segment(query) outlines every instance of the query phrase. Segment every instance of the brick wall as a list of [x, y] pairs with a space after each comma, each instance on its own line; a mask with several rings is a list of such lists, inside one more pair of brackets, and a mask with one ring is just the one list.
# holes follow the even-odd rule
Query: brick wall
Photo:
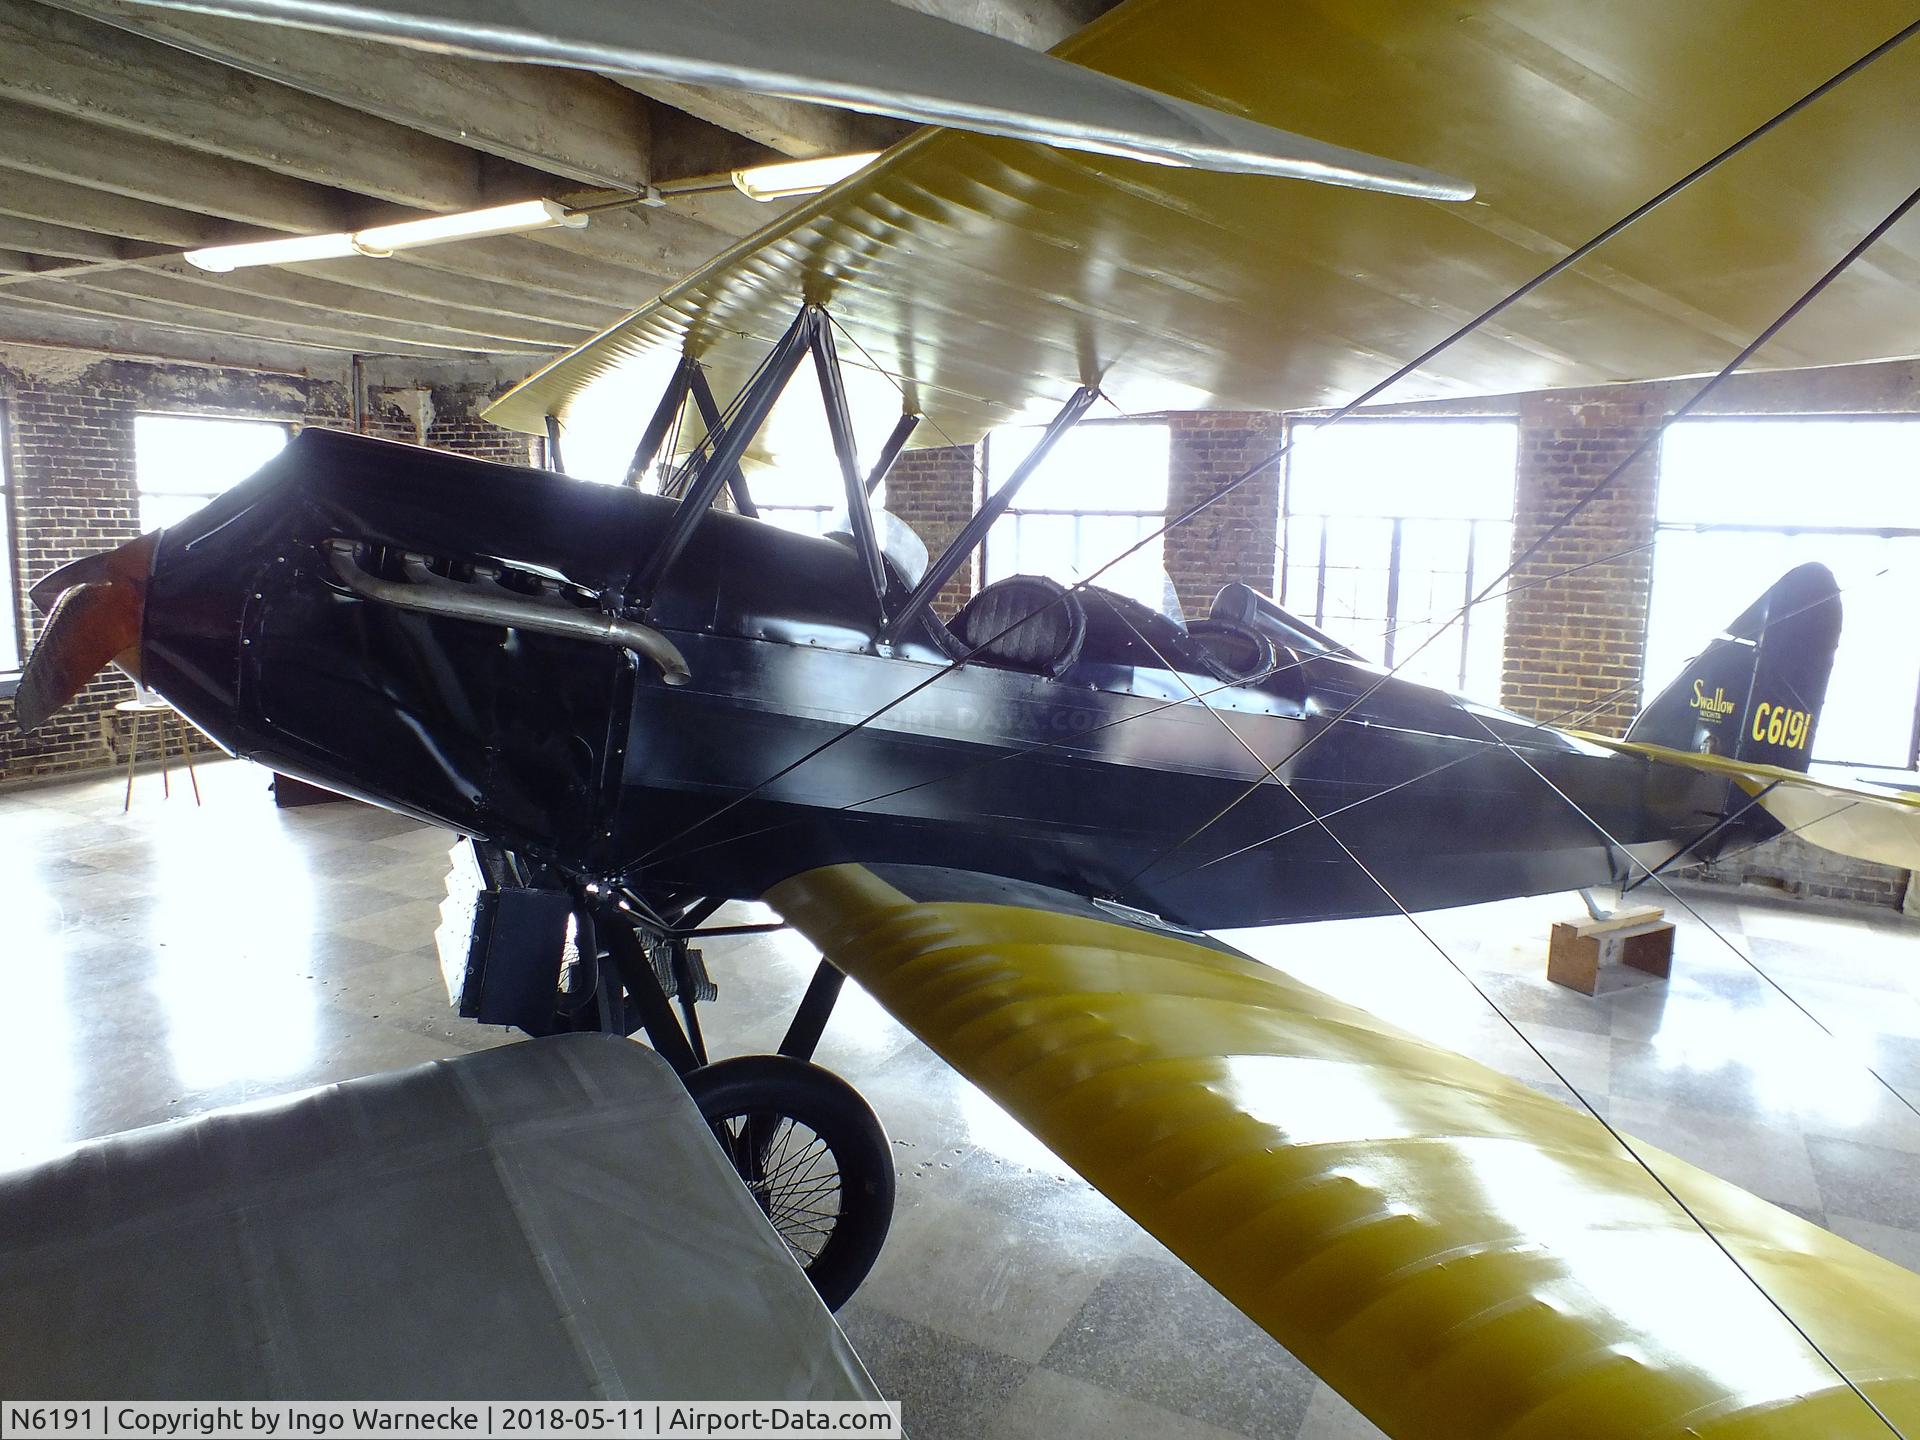
[[[1222, 584], [1237, 580], [1272, 593], [1280, 484], [1278, 467], [1272, 467], [1165, 537], [1164, 563], [1189, 614], [1203, 615]], [[1283, 418], [1279, 415], [1208, 412], [1153, 417], [1170, 425], [1169, 520], [1276, 451], [1281, 443]], [[909, 451], [901, 457], [887, 483], [888, 508], [914, 528], [935, 556], [952, 540], [980, 502], [980, 482], [974, 446]], [[950, 616], [978, 587], [978, 552], [935, 601], [940, 613]]]
[[[79, 357], [53, 355], [39, 363], [0, 363], [0, 413], [4, 414], [6, 472], [17, 560], [14, 597], [31, 645], [41, 620], [25, 597], [29, 586], [64, 563], [133, 539], [139, 534], [133, 422], [136, 414], [164, 412], [264, 419], [345, 429], [351, 425], [349, 390], [339, 381], [124, 361], [89, 362]], [[0, 698], [0, 784], [89, 769], [113, 762], [123, 741], [112, 707], [133, 694], [132, 684], [115, 671], [94, 680], [76, 700], [31, 736], [13, 728], [11, 700]], [[427, 444], [491, 459], [527, 464], [534, 453], [527, 437], [497, 429], [479, 418], [476, 409], [495, 388], [446, 384], [430, 387], [378, 387], [370, 390], [367, 433], [416, 441], [424, 418]]]
[[[14, 602], [28, 645], [37, 636], [40, 618], [26, 598], [27, 588], [60, 565], [135, 538], [139, 534], [133, 470], [133, 405], [117, 390], [53, 379], [22, 377], [4, 391], [7, 478], [16, 561]], [[95, 678], [75, 701], [32, 735], [20, 736], [11, 723], [11, 701], [0, 700], [0, 775], [8, 778], [103, 762], [109, 755], [105, 736], [113, 705], [132, 696], [134, 687], [116, 671]]]
[[[1640, 688], [1651, 585], [1658, 477], [1658, 446], [1635, 463], [1587, 511], [1549, 540], [1509, 583], [1521, 588], [1509, 598], [1501, 703], [1521, 713], [1549, 720], [1576, 708], [1584, 728], [1618, 735], [1644, 700]], [[1516, 495], [1516, 558], [1611, 471], [1700, 383], [1683, 381], [1387, 408], [1392, 415], [1516, 415], [1520, 426]], [[1736, 377], [1702, 414], [1905, 414], [1920, 411], [1920, 364], [1898, 363]], [[1913, 882], [1907, 872], [1836, 856], [1788, 836], [1689, 874], [1711, 882], [1757, 883], [1798, 895], [1899, 906]], [[1774, 577], [1740, 577], [1726, 615], [1702, 617], [1707, 625], [1724, 621]], [[1728, 477], [1729, 509], [1737, 510], [1738, 476]], [[1544, 577], [1577, 566], [1592, 567], [1543, 583]]]
[[1658, 455], [1639, 457], [1569, 524], [1551, 528], [1632, 454], [1659, 422], [1663, 412], [1651, 397], [1625, 390], [1527, 396], [1519, 408], [1514, 558], [1533, 551], [1510, 578], [1501, 703], [1521, 715], [1618, 735], [1637, 711], [1650, 595]]
[[[886, 482], [886, 507], [916, 532], [928, 547], [930, 559], [938, 557], [959, 533], [978, 505], [980, 488], [976, 446], [959, 446], [906, 451], [900, 456]], [[948, 619], [978, 589], [978, 550], [942, 589], [933, 602], [936, 612]]]
[[[1270, 595], [1274, 593], [1282, 466], [1275, 463], [1164, 537], [1164, 565], [1188, 616], [1205, 616], [1215, 595], [1224, 584], [1239, 581]], [[1170, 521], [1223, 486], [1275, 455], [1284, 443], [1284, 416], [1262, 413], [1200, 412], [1168, 415], [1170, 446], [1168, 517]]]
[[1683, 872], [1690, 878], [1712, 884], [1754, 884], [1796, 896], [1900, 908], [1909, 899], [1912, 876], [1908, 871], [1861, 861], [1827, 851], [1791, 835], [1783, 835], [1752, 850]]

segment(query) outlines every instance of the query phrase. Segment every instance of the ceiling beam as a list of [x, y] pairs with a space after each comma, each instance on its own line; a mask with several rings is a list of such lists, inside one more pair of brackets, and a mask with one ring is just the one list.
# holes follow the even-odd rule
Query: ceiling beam
[[33, 352], [45, 351], [172, 364], [189, 364], [315, 378], [345, 383], [349, 358], [347, 352], [291, 345], [282, 340], [252, 339], [96, 316], [64, 313], [48, 308], [14, 304], [0, 296], [0, 349], [9, 361], [31, 371]]
[[280, 267], [259, 267], [211, 276], [181, 262], [161, 263], [145, 273], [179, 282], [165, 291], [190, 299], [196, 287], [225, 296], [240, 295], [345, 319], [351, 317], [381, 324], [399, 322], [489, 345], [510, 344], [523, 349], [572, 347], [594, 332], [588, 326], [557, 324], [545, 319], [513, 318], [407, 296], [399, 296]]
[[415, 265], [455, 275], [474, 275], [544, 293], [552, 293], [612, 308], [618, 312], [607, 323], [636, 308], [681, 275], [650, 272], [638, 266], [594, 259], [582, 254], [567, 254], [522, 235], [477, 241], [449, 243], [410, 251], [395, 257], [395, 263]]
[[163, 326], [202, 333], [284, 341], [305, 346], [354, 353], [374, 352], [426, 355], [517, 353], [509, 346], [466, 346], [402, 333], [406, 327], [381, 326], [381, 332], [297, 322], [285, 318], [286, 311], [271, 312], [269, 307], [251, 307], [270, 313], [270, 318], [244, 312], [250, 308], [235, 301], [215, 307], [115, 289], [138, 272], [120, 271], [90, 275], [85, 282], [49, 279], [0, 291], [0, 304]]
[[1120, 0], [910, 0], [892, 0], [895, 4], [1033, 49], [1048, 50], [1114, 7]]
[[627, 313], [627, 307], [610, 302], [582, 301], [550, 291], [539, 291], [464, 274], [436, 270], [401, 259], [351, 258], [277, 267], [278, 273], [306, 275], [384, 294], [462, 308], [471, 312], [513, 320], [531, 320], [571, 327], [588, 334], [597, 332]]
[[459, 211], [500, 199], [538, 196], [552, 185], [535, 172], [484, 158], [477, 152], [159, 43], [26, 0], [0, 0], [0, 97], [202, 153], [266, 167], [286, 176], [427, 211]]
[[900, 121], [742, 91], [724, 90], [615, 74], [609, 78], [634, 91], [793, 158], [883, 148], [912, 131], [912, 126]]
[[156, 204], [199, 211], [209, 216], [298, 233], [322, 233], [395, 216], [389, 207], [377, 215], [364, 212], [374, 208], [334, 190], [276, 174], [270, 170], [0, 100], [0, 166]]
[[[345, 197], [233, 162], [152, 145], [128, 161], [125, 175], [114, 169], [132, 137], [0, 102], [0, 133], [7, 136], [0, 164], [30, 163], [58, 174], [60, 165], [84, 166], [90, 156], [109, 179], [172, 195], [209, 213], [201, 214], [37, 173], [0, 169], [0, 212], [185, 249], [260, 237], [262, 230], [322, 232], [348, 224], [336, 215], [308, 214], [319, 201], [337, 205]], [[371, 268], [392, 279], [370, 287], [466, 304], [511, 315], [579, 322], [598, 328], [617, 319], [673, 277], [574, 256], [561, 257], [518, 236], [439, 246], [382, 260], [315, 262], [300, 268], [327, 278], [346, 278], [327, 267]], [[222, 212], [240, 210], [259, 227], [241, 225]], [[177, 156], [187, 158], [185, 167], [169, 163]]]
[[698, 268], [730, 246], [737, 237], [659, 206], [597, 212], [583, 229], [558, 228], [533, 232], [524, 238], [547, 247], [627, 267], [664, 280], [676, 280]]
[[726, 189], [673, 195], [667, 198], [667, 207], [672, 213], [681, 214], [732, 236], [745, 237], [772, 223], [788, 210], [799, 205], [804, 197], [767, 201], [754, 201], [729, 185]]
[[34, 220], [179, 250], [265, 237], [268, 232], [254, 227], [86, 187], [37, 174], [0, 170], [0, 215]]
[[381, 350], [403, 347], [487, 353], [534, 353], [560, 350], [578, 341], [577, 337], [529, 339], [461, 328], [457, 322], [419, 322], [376, 311], [373, 303], [359, 302], [354, 310], [326, 310], [307, 299], [286, 299], [287, 289], [299, 292], [301, 282], [277, 283], [274, 277], [243, 277], [244, 288], [225, 286], [224, 277], [196, 280], [182, 275], [138, 269], [93, 273], [77, 283], [80, 288], [178, 307], [192, 312], [276, 324], [284, 323], [335, 336], [354, 349]]
[[151, 252], [152, 247], [124, 241], [116, 237], [15, 216], [0, 212], [0, 246], [33, 251], [42, 255], [89, 262], [131, 260]]
[[279, 27], [157, 9], [120, 0], [44, 0], [58, 7], [434, 137], [589, 185], [635, 189], [652, 179], [650, 140], [653, 107], [637, 95], [601, 77], [578, 71], [484, 62], [313, 32], [293, 36]]

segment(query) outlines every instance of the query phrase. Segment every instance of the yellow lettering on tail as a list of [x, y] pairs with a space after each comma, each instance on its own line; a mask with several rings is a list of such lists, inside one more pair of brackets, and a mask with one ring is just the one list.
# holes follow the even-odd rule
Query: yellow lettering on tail
[[1755, 709], [1750, 734], [1753, 740], [1788, 749], [1805, 749], [1810, 738], [1812, 726], [1812, 715], [1807, 711], [1761, 702]]

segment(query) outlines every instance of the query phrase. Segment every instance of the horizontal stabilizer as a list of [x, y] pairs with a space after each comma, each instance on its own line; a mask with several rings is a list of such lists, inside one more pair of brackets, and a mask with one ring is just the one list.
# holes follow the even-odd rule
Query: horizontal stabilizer
[[1854, 858], [1905, 869], [1920, 869], [1920, 794], [1859, 783], [1814, 778], [1796, 770], [1652, 744], [1581, 733], [1581, 740], [1644, 757], [1652, 762], [1727, 776], [1791, 833], [1819, 847]]

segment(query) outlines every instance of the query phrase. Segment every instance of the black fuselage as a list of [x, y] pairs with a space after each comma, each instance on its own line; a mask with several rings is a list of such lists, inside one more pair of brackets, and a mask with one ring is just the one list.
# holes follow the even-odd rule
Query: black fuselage
[[[1258, 683], [1231, 685], [1184, 663], [1177, 626], [1146, 633], [1091, 595], [1086, 646], [1057, 678], [975, 662], [953, 671], [933, 620], [883, 641], [879, 605], [852, 549], [724, 512], [709, 515], [646, 608], [628, 602], [635, 575], [672, 518], [675, 500], [349, 436], [309, 430], [262, 472], [165, 535], [156, 556], [143, 645], [144, 678], [224, 746], [275, 768], [484, 838], [584, 877], [625, 874], [642, 890], [752, 898], [789, 874], [839, 860], [942, 865], [1093, 894], [1205, 929], [1414, 910], [1605, 883], [1663, 861], [1711, 832], [1729, 805], [1727, 782], [1663, 769], [1334, 655], [1293, 653]], [[392, 607], [351, 593], [330, 569], [323, 546], [344, 538], [377, 570], [407, 553], [460, 580], [477, 564], [505, 571], [502, 581], [648, 621], [679, 646], [693, 677], [677, 688], [632, 650]]]

